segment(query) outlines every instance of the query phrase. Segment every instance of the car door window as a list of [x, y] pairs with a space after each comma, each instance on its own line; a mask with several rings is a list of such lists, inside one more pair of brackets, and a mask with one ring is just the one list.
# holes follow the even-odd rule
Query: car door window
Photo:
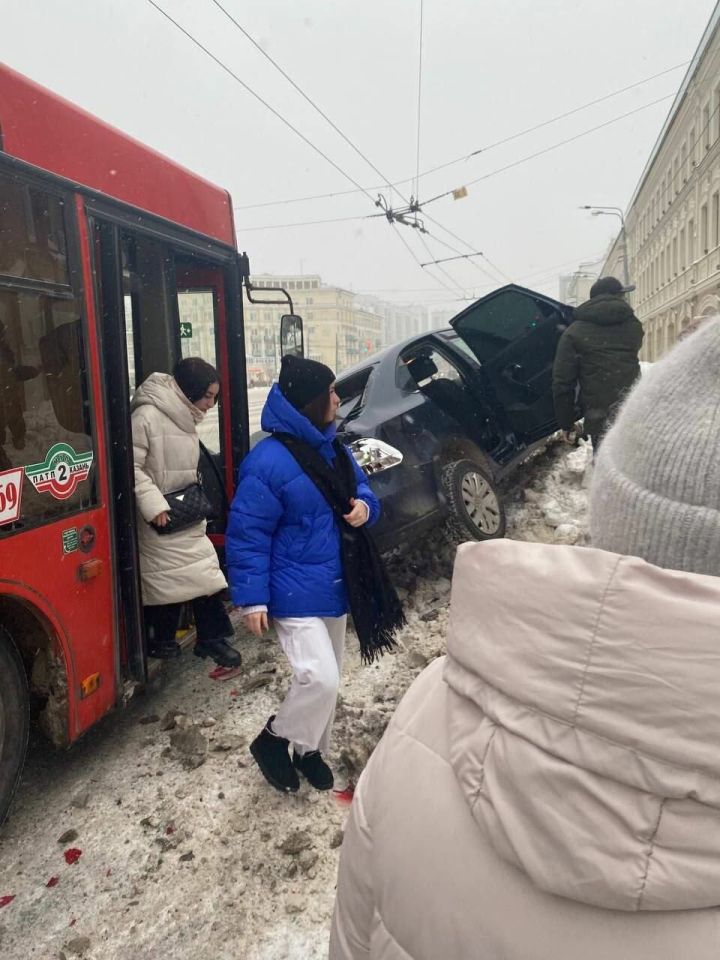
[[398, 361], [396, 381], [398, 386], [405, 391], [412, 391], [436, 381], [449, 381], [461, 388], [463, 384], [462, 375], [458, 368], [442, 353], [430, 343], [423, 343], [402, 354]]
[[513, 431], [527, 441], [546, 434], [555, 428], [552, 394], [552, 367], [559, 337], [570, 321], [569, 308], [542, 296], [522, 289], [505, 289], [480, 300], [452, 321], [453, 328], [469, 347], [481, 364], [483, 377]]
[[550, 303], [520, 291], [506, 291], [499, 295], [485, 298], [474, 305], [457, 318], [453, 326], [481, 363], [486, 363], [505, 350], [509, 345], [536, 338], [538, 334], [548, 323], [552, 326], [562, 322], [563, 318], [557, 309]]
[[340, 400], [337, 416], [339, 420], [346, 422], [358, 418], [364, 406], [367, 392], [367, 385], [374, 367], [368, 367], [340, 380], [336, 386], [336, 392]]

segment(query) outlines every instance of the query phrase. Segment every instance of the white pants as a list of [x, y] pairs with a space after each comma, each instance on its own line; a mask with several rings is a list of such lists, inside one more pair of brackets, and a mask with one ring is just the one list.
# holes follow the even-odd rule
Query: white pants
[[274, 624], [280, 643], [293, 671], [291, 686], [272, 723], [274, 733], [291, 741], [296, 751], [301, 754], [317, 750], [327, 752], [334, 718], [340, 680], [347, 616], [336, 618], [323, 618], [311, 617], [274, 619]]

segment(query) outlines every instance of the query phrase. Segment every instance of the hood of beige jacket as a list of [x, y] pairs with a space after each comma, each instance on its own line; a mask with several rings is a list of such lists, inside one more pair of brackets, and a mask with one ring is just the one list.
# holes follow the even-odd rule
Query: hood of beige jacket
[[450, 688], [449, 722], [452, 766], [475, 822], [500, 857], [522, 870], [542, 890], [588, 904], [627, 911], [686, 910], [720, 905], [720, 578], [664, 570], [643, 561], [594, 549], [501, 541], [460, 546], [454, 578], [445, 679]]
[[153, 373], [136, 389], [131, 402], [131, 411], [145, 405], [150, 405], [156, 407], [167, 416], [181, 429], [189, 433], [194, 433], [197, 424], [201, 422], [205, 416], [204, 412], [200, 410], [183, 394], [172, 375], [164, 373]]

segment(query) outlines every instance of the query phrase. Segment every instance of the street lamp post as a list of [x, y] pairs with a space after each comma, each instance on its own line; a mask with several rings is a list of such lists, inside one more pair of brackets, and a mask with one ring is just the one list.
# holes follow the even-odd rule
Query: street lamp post
[[609, 215], [618, 217], [621, 221], [623, 241], [623, 253], [624, 283], [625, 287], [630, 287], [629, 278], [627, 237], [624, 216], [622, 209], [617, 207], [607, 206], [583, 205], [579, 208], [591, 211], [591, 216]]

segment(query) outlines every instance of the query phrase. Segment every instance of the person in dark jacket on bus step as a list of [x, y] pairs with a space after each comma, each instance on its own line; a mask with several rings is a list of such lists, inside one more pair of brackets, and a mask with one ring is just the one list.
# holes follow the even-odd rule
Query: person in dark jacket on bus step
[[640, 369], [638, 356], [643, 340], [643, 327], [624, 297], [626, 290], [615, 277], [604, 277], [595, 282], [590, 291], [590, 299], [575, 309], [575, 320], [560, 337], [553, 369], [553, 393], [556, 417], [568, 440], [576, 421], [576, 395], [579, 386], [579, 400], [584, 419], [584, 430], [597, 449], [614, 410], [639, 377]]

